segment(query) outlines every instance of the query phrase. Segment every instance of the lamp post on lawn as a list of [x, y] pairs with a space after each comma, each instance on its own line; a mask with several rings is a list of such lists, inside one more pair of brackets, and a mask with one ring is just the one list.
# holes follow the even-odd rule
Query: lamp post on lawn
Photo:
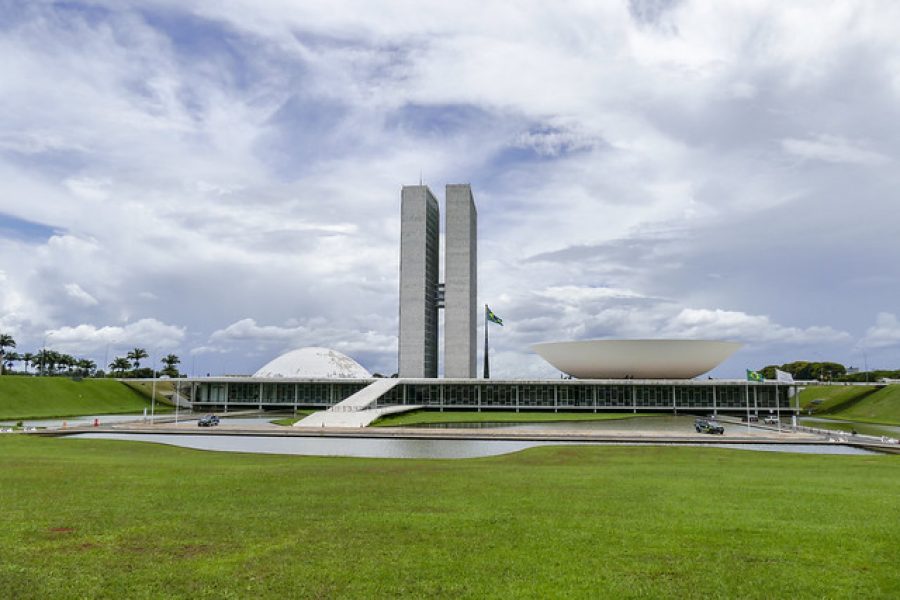
[[156, 384], [156, 375], [154, 370], [154, 375], [151, 388], [151, 423], [153, 423], [155, 415], [155, 406]]

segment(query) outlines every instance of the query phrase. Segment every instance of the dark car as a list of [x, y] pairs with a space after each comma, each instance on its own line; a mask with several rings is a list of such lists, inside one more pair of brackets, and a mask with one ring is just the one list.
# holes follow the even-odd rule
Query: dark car
[[720, 434], [724, 434], [724, 427], [716, 422], [705, 419], [697, 419], [695, 422], [695, 430], [699, 433]]
[[208, 427], [217, 426], [219, 423], [219, 419], [216, 415], [208, 414], [210, 415], [205, 415], [198, 420], [198, 427]]

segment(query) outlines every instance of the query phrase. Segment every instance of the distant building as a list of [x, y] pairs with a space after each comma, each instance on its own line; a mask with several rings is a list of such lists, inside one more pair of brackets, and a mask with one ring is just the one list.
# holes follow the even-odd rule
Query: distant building
[[399, 377], [438, 378], [438, 310], [444, 308], [444, 376], [456, 378], [475, 378], [477, 355], [477, 214], [470, 184], [452, 184], [446, 186], [445, 265], [445, 284], [439, 284], [440, 242], [440, 213], [437, 200], [427, 185], [403, 186], [401, 193], [401, 241], [400, 264], [399, 343]]
[[477, 214], [470, 184], [446, 185], [445, 233], [444, 342], [444, 376], [448, 378], [476, 378], [477, 352], [476, 339], [478, 311], [477, 307]]
[[439, 253], [439, 210], [437, 200], [427, 186], [403, 186], [401, 193], [401, 242], [400, 265], [399, 340], [399, 376], [404, 377], [433, 378], [438, 376], [438, 303]]

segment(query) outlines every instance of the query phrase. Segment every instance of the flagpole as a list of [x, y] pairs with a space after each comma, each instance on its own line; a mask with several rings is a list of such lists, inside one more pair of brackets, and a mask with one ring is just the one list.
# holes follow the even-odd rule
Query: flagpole
[[484, 327], [485, 331], [484, 352], [484, 362], [483, 375], [485, 379], [490, 379], [489, 370], [489, 360], [488, 329], [489, 325], [488, 316], [488, 306], [489, 305], [485, 304], [485, 310]]

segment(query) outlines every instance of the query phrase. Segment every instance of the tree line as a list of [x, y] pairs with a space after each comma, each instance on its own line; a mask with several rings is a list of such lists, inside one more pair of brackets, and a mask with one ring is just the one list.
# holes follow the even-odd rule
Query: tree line
[[[94, 360], [79, 357], [45, 348], [33, 353], [29, 352], [19, 353], [13, 350], [18, 345], [10, 334], [0, 334], [0, 375], [12, 372], [17, 363], [22, 365], [24, 374], [29, 375], [99, 377], [107, 376], [107, 372], [97, 366]], [[176, 378], [182, 376], [177, 367], [182, 362], [176, 354], [168, 354], [160, 360], [164, 368], [156, 371], [149, 367], [141, 368], [141, 361], [150, 357], [145, 348], [135, 347], [122, 357], [116, 357], [107, 365], [109, 376], [125, 378], [150, 378], [158, 375]]]
[[766, 379], [776, 379], [776, 369], [790, 373], [795, 380], [812, 381], [826, 381], [855, 382], [876, 381], [883, 378], [893, 379], [900, 378], [900, 370], [878, 370], [863, 372], [848, 373], [848, 369], [840, 363], [825, 361], [816, 362], [806, 361], [797, 361], [780, 365], [770, 365], [758, 370]]

